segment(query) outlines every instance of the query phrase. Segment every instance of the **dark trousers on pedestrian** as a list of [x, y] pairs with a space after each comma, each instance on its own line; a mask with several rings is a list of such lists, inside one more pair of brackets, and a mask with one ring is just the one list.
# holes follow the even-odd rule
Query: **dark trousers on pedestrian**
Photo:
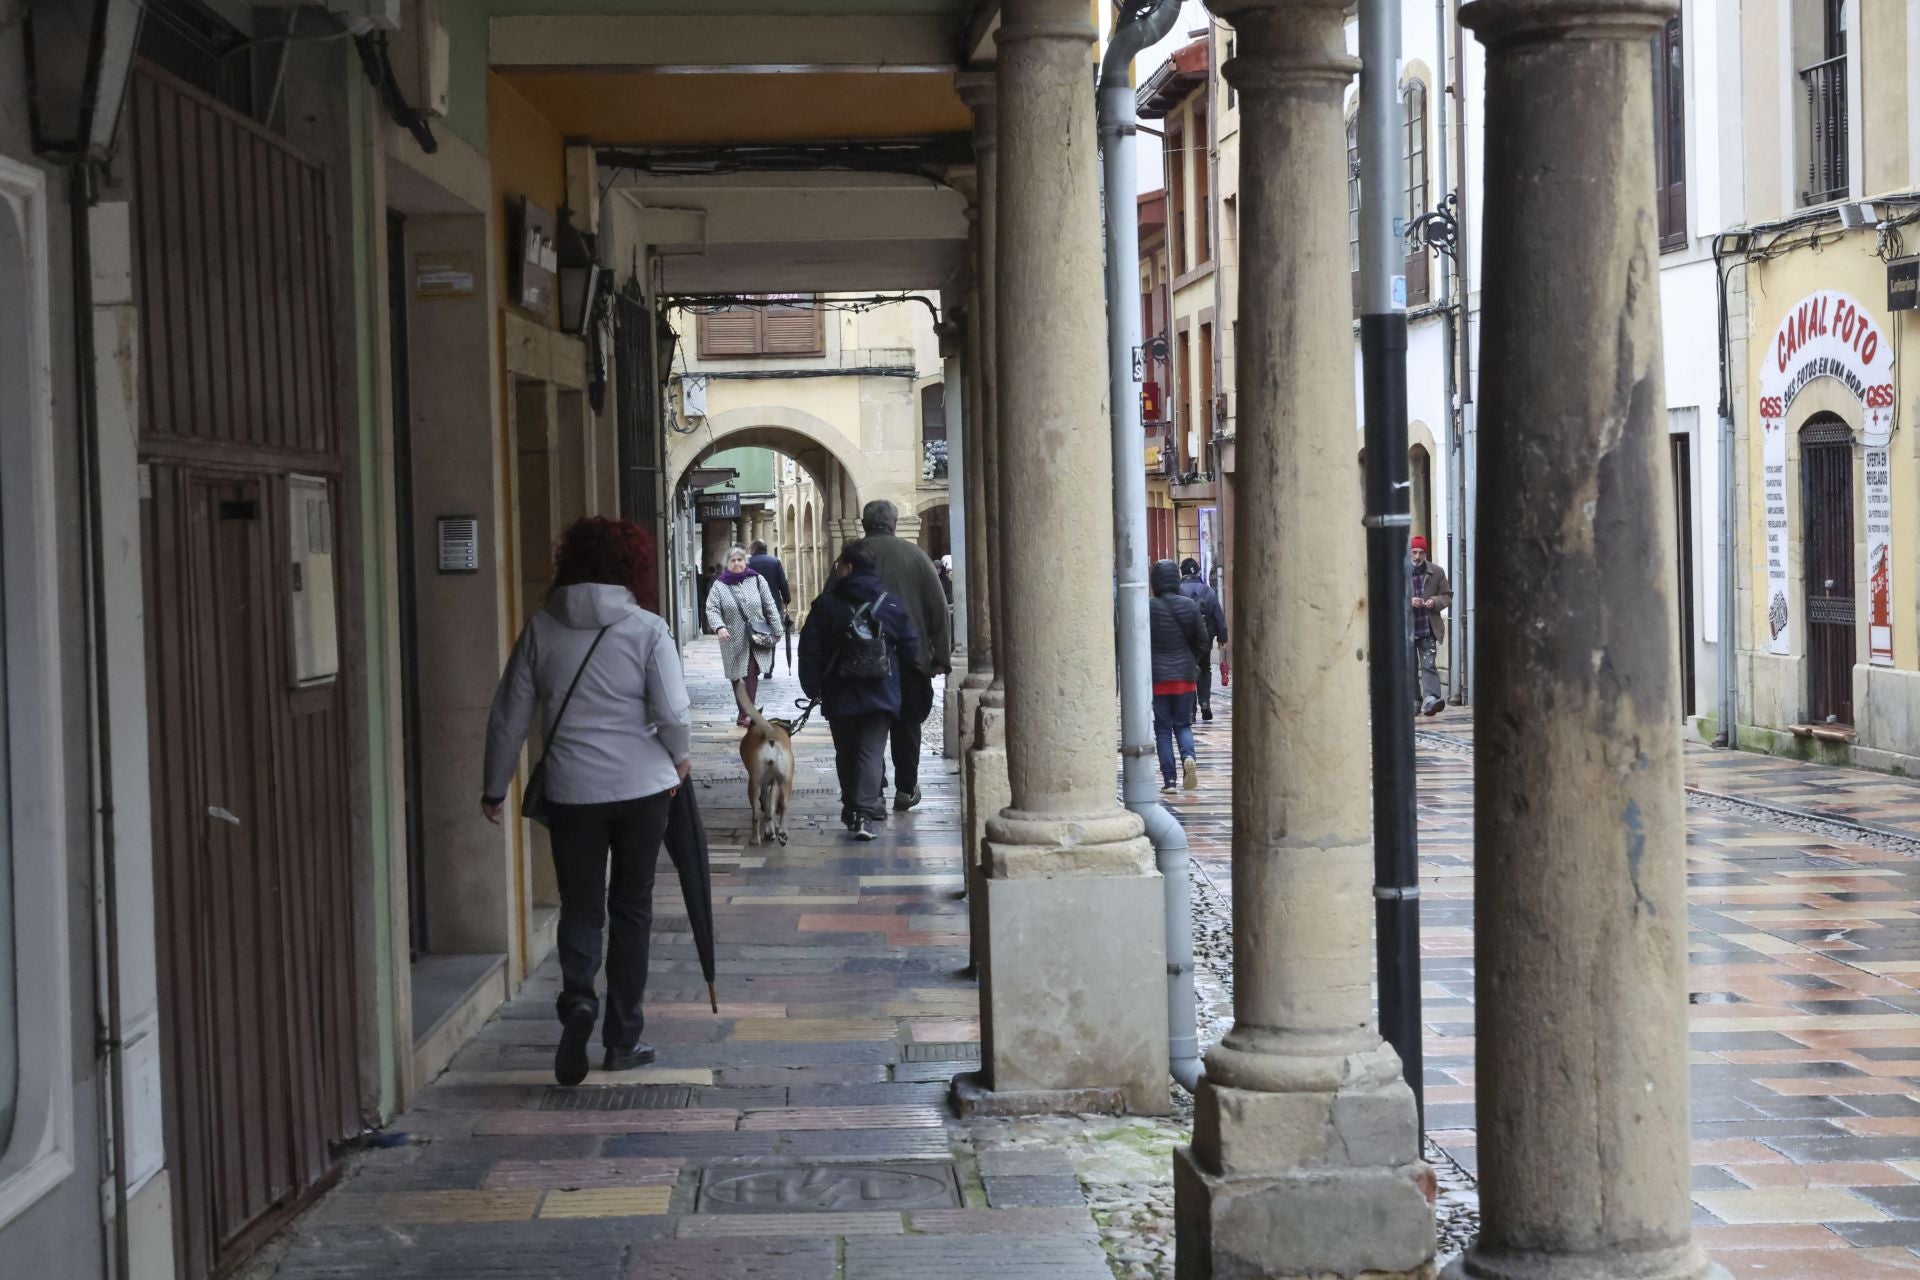
[[931, 711], [933, 700], [933, 677], [903, 665], [901, 672], [902, 707], [890, 730], [892, 764], [897, 794], [911, 793], [918, 790], [918, 773], [922, 743], [922, 728]]
[[550, 837], [561, 902], [557, 943], [564, 984], [557, 1011], [563, 1022], [571, 1010], [582, 1005], [599, 1012], [595, 986], [602, 959], [602, 934], [607, 932], [607, 999], [601, 1039], [608, 1048], [629, 1049], [639, 1042], [644, 1026], [643, 1001], [647, 979], [655, 871], [672, 800], [669, 793], [604, 804], [551, 806]]
[[842, 802], [842, 818], [861, 816], [883, 822], [887, 814], [881, 798], [888, 740], [894, 717], [882, 711], [834, 718], [830, 722]]
[[1196, 757], [1196, 750], [1192, 729], [1196, 700], [1196, 693], [1187, 692], [1172, 694], [1156, 694], [1153, 698], [1153, 716], [1157, 751], [1164, 782], [1172, 783], [1176, 777], [1175, 742], [1177, 738], [1180, 760]]
[[[750, 652], [744, 680], [745, 693], [747, 701], [757, 706], [757, 688], [761, 676], [759, 651], [754, 650]], [[737, 717], [736, 723], [743, 727], [751, 723], [750, 718], [743, 713]]]
[[1212, 670], [1210, 662], [1201, 662], [1199, 666], [1197, 682], [1197, 706], [1209, 716], [1212, 712], [1211, 700]]

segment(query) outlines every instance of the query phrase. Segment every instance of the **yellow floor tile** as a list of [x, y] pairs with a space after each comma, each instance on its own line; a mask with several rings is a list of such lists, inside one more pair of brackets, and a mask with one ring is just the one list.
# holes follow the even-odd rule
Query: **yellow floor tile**
[[1788, 1188], [1784, 1189], [1699, 1191], [1694, 1194], [1695, 1201], [1726, 1223], [1733, 1225], [1786, 1223], [1874, 1222], [1887, 1220], [1888, 1215], [1876, 1206], [1844, 1190]]
[[746, 1018], [736, 1021], [731, 1039], [738, 1041], [826, 1042], [841, 1041], [886, 1041], [896, 1039], [899, 1025], [891, 1020], [852, 1019]]
[[664, 1215], [669, 1211], [672, 1189], [669, 1185], [641, 1187], [616, 1187], [550, 1191], [541, 1205], [538, 1216], [542, 1218], [591, 1218]]

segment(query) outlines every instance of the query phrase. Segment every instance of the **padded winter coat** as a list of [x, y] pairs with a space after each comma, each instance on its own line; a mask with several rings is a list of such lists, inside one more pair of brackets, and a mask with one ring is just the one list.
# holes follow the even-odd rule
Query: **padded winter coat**
[[873, 712], [898, 716], [901, 706], [901, 670], [913, 662], [918, 641], [910, 615], [901, 599], [888, 592], [875, 613], [892, 648], [889, 675], [883, 679], [849, 679], [839, 675], [834, 660], [858, 606], [878, 599], [886, 590], [876, 573], [854, 573], [835, 581], [814, 601], [801, 632], [797, 669], [804, 694], [820, 701], [822, 713], [830, 720]]
[[1149, 605], [1153, 682], [1157, 684], [1168, 682], [1197, 683], [1201, 668], [1209, 661], [1211, 644], [1210, 630], [1198, 604], [1181, 591], [1178, 568], [1170, 561], [1160, 561], [1150, 568], [1149, 582], [1153, 595]]

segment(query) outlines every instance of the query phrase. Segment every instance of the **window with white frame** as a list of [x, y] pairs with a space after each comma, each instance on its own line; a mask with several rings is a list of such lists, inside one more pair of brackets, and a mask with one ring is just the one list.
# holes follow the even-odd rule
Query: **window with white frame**
[[60, 714], [60, 654], [55, 624], [55, 540], [46, 185], [41, 172], [0, 157], [0, 456], [7, 460], [0, 472], [0, 1227], [17, 1216], [74, 1171], [68, 962], [62, 732]]

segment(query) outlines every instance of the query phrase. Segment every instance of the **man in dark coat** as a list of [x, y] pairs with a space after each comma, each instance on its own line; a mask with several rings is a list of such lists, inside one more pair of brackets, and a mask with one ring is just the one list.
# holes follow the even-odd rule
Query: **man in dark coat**
[[757, 540], [751, 543], [748, 566], [767, 580], [782, 613], [787, 614], [791, 601], [791, 592], [783, 564], [778, 558], [770, 554], [764, 541]]
[[863, 545], [872, 555], [885, 588], [905, 606], [919, 641], [917, 657], [902, 674], [902, 705], [891, 734], [896, 811], [906, 811], [921, 801], [918, 779], [922, 727], [933, 706], [933, 676], [949, 673], [951, 648], [949, 606], [936, 569], [924, 549], [895, 535], [899, 513], [891, 501], [869, 501], [862, 510]]
[[[1226, 619], [1218, 596], [1202, 576], [1199, 563], [1190, 556], [1181, 562], [1180, 591], [1199, 606], [1213, 640], [1224, 647], [1228, 639]], [[1211, 722], [1214, 718], [1211, 703], [1211, 667], [1209, 661], [1202, 658], [1197, 686], [1198, 704], [1203, 721]]]
[[1419, 714], [1436, 716], [1445, 706], [1437, 669], [1437, 650], [1446, 637], [1445, 611], [1451, 606], [1452, 592], [1445, 570], [1431, 561], [1428, 540], [1416, 534], [1409, 542], [1409, 603], [1412, 614], [1413, 647], [1420, 698]]
[[1156, 743], [1165, 791], [1172, 791], [1176, 786], [1174, 744], [1177, 737], [1185, 789], [1197, 789], [1197, 762], [1192, 727], [1199, 675], [1209, 659], [1210, 631], [1198, 605], [1181, 590], [1179, 570], [1171, 560], [1161, 560], [1150, 567], [1149, 584], [1152, 593], [1149, 608], [1153, 685], [1153, 706]]
[[[842, 799], [842, 821], [857, 840], [874, 840], [887, 815], [882, 796], [887, 740], [902, 710], [904, 677], [912, 670], [918, 642], [908, 608], [882, 584], [872, 552], [858, 539], [842, 548], [830, 586], [813, 602], [801, 632], [798, 668], [805, 696], [819, 702], [831, 728]], [[838, 659], [860, 611], [881, 629], [888, 648], [888, 671], [884, 677], [860, 679], [841, 674]]]

